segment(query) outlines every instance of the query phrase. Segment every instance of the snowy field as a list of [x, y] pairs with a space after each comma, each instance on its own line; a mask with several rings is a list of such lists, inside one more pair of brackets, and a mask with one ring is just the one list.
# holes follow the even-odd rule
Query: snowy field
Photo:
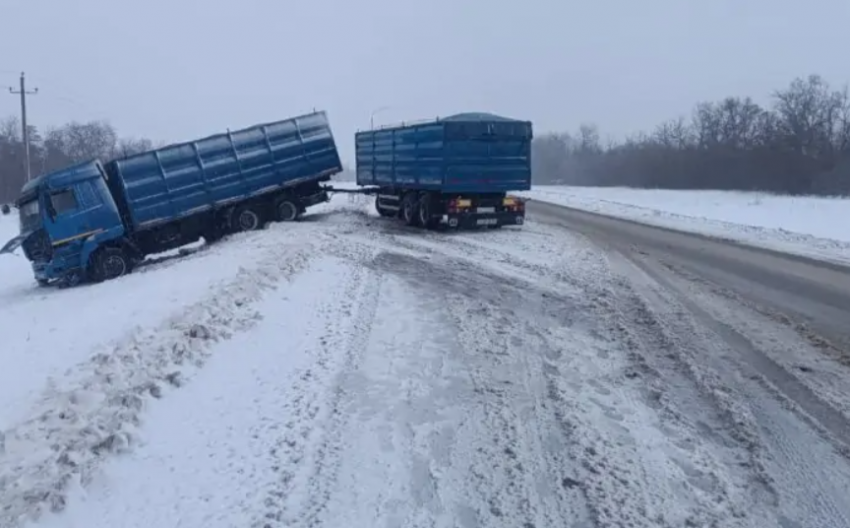
[[680, 230], [695, 232], [789, 253], [842, 263], [850, 262], [850, 199], [780, 196], [763, 193], [712, 191], [688, 191], [553, 186], [535, 186], [532, 191], [520, 194], [533, 199]]
[[[828, 522], [850, 518], [841, 485], [850, 482], [850, 466], [775, 400], [747, 396], [760, 388], [746, 376], [704, 364], [714, 342], [677, 327], [684, 312], [672, 300], [653, 301], [658, 289], [646, 287], [647, 277], [579, 235], [531, 220], [521, 229], [441, 234], [409, 229], [375, 215], [369, 198], [339, 195], [295, 224], [280, 224], [152, 262], [134, 274], [112, 282], [66, 290], [37, 287], [22, 256], [0, 256], [0, 525], [4, 528], [82, 528], [485, 527], [628, 526], [638, 528], [798, 526], [813, 513]], [[784, 458], [769, 459], [763, 430], [790, 423], [802, 430], [777, 448]], [[708, 290], [699, 290], [734, 321], [768, 325]], [[822, 354], [789, 333], [784, 346], [814, 363]], [[14, 219], [0, 216], [0, 235], [14, 235]]]

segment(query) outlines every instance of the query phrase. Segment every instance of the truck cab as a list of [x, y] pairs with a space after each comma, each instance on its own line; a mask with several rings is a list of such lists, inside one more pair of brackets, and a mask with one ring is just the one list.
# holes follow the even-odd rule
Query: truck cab
[[107, 186], [107, 176], [100, 161], [93, 160], [40, 176], [24, 185], [20, 197], [16, 203], [20, 219], [20, 233], [1, 248], [0, 253], [11, 253], [21, 246], [27, 259], [31, 262], [35, 277], [39, 284], [44, 285], [53, 280], [59, 280], [71, 284], [79, 282], [85, 275], [91, 253], [106, 241], [124, 237], [125, 230], [118, 208]]

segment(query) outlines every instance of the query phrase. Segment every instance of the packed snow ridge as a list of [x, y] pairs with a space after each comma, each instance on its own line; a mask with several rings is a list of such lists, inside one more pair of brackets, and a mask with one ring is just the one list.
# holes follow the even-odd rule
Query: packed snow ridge
[[157, 326], [139, 329], [113, 345], [103, 347], [83, 363], [72, 367], [62, 378], [50, 380], [47, 388], [29, 412], [32, 417], [5, 430], [0, 437], [0, 484], [4, 509], [0, 514], [0, 526], [9, 526], [27, 514], [38, 514], [41, 507], [55, 511], [64, 507], [68, 486], [87, 485], [106, 454], [124, 452], [136, 445], [138, 428], [147, 399], [160, 399], [170, 388], [179, 386], [206, 362], [210, 345], [253, 326], [263, 316], [251, 306], [265, 290], [274, 287], [303, 267], [314, 250], [311, 243], [281, 244], [251, 268], [241, 268], [233, 279], [214, 285], [208, 295]]
[[850, 197], [833, 197], [786, 196], [755, 192], [711, 191], [690, 191], [647, 189], [556, 186], [540, 185], [525, 193], [518, 193], [532, 199], [679, 230], [693, 232], [784, 252], [845, 264], [850, 263], [850, 231], [845, 228], [850, 222]]

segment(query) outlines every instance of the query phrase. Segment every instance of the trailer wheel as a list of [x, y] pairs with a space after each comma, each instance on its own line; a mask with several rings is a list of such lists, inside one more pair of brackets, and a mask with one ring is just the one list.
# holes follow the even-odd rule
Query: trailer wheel
[[99, 282], [114, 279], [130, 273], [132, 265], [127, 253], [121, 249], [117, 248], [104, 248], [96, 253], [93, 257], [90, 264], [90, 276], [94, 281]]
[[234, 225], [234, 231], [241, 232], [251, 231], [260, 229], [263, 227], [263, 223], [260, 214], [255, 208], [248, 206], [238, 208], [233, 217]]
[[418, 209], [419, 225], [428, 229], [432, 229], [436, 226], [436, 222], [433, 216], [433, 201], [432, 197], [428, 192], [421, 195], [418, 204]]
[[300, 210], [297, 204], [292, 199], [284, 198], [277, 203], [275, 209], [277, 220], [283, 222], [291, 222], [297, 220], [300, 214]]
[[402, 217], [405, 223], [409, 226], [419, 226], [419, 202], [415, 193], [407, 193], [402, 200]]

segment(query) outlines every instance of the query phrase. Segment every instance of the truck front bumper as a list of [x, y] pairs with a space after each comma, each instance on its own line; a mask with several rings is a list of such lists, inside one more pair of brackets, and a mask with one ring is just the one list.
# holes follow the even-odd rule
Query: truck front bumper
[[440, 219], [440, 224], [451, 228], [470, 229], [486, 227], [515, 226], [524, 224], [525, 214], [523, 210], [518, 212], [503, 212], [480, 214], [444, 214]]
[[74, 281], [82, 272], [79, 252], [70, 252], [66, 254], [63, 252], [56, 252], [51, 260], [46, 262], [42, 261], [32, 263], [32, 267], [35, 278], [39, 281], [67, 280]]

